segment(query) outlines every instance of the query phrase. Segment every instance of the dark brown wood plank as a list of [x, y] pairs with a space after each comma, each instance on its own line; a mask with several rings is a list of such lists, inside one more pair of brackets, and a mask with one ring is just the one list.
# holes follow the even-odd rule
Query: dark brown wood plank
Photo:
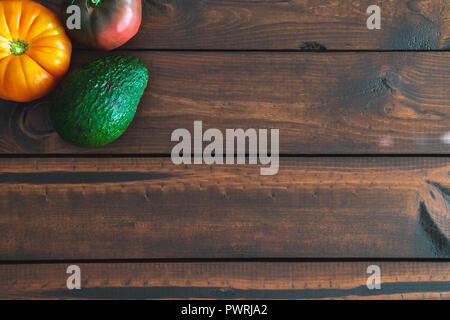
[[[139, 33], [124, 47], [144, 49], [200, 49], [277, 50], [321, 47], [331, 50], [437, 50], [450, 48], [450, 6], [447, 0], [394, 0], [384, 1], [362, 0], [324, 0], [320, 1], [298, 0], [246, 0], [242, 1], [228, 0], [223, 1], [183, 0], [143, 0], [143, 21]], [[366, 21], [369, 16], [366, 11], [369, 6], [376, 4], [381, 7], [382, 30], [367, 30]], [[45, 5], [58, 11], [61, 0], [44, 1]]]
[[259, 165], [203, 165], [175, 166], [170, 159], [127, 158], [79, 159], [0, 159], [0, 260], [167, 258], [256, 258], [341, 257], [395, 258], [450, 257], [449, 229], [450, 158], [294, 158], [281, 160], [279, 173], [275, 176], [260, 176]]
[[[245, 262], [224, 262], [216, 263], [196, 262], [194, 263], [87, 263], [77, 264], [81, 270], [81, 290], [68, 290], [66, 286], [68, 264], [0, 265], [0, 299], [185, 299], [347, 299], [450, 299], [450, 262]], [[381, 290], [369, 290], [366, 285], [368, 276], [366, 272], [369, 265], [378, 265], [381, 270]]]
[[[125, 153], [168, 154], [175, 144], [169, 140], [174, 129], [187, 128], [192, 132], [194, 120], [202, 120], [204, 129], [217, 128], [224, 132], [226, 128], [280, 128], [280, 153], [285, 154], [367, 154], [384, 153], [407, 154], [449, 154], [450, 147], [450, 52], [434, 53], [314, 53], [265, 53], [133, 52], [150, 68], [151, 80], [142, 100], [135, 120], [123, 137], [107, 147], [95, 149], [79, 149], [64, 143], [53, 130], [47, 113], [48, 105], [45, 101], [29, 104], [0, 102], [0, 153], [62, 154], [67, 153]], [[96, 58], [100, 53], [78, 52], [74, 58], [74, 67]]]

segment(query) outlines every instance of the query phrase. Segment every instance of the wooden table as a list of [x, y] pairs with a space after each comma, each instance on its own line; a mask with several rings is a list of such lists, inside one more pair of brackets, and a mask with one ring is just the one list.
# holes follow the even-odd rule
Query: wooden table
[[[447, 0], [265, 1], [148, 0], [144, 3], [142, 24], [139, 34], [120, 50], [140, 58], [148, 65], [152, 78], [129, 130], [115, 143], [99, 149], [80, 149], [64, 143], [51, 128], [46, 100], [25, 104], [2, 101], [0, 110], [0, 298], [425, 298], [450, 299], [450, 51], [450, 5]], [[170, 159], [172, 131], [180, 127], [192, 130], [194, 120], [202, 120], [204, 128], [280, 128], [280, 172], [274, 176], [260, 176], [258, 165], [174, 165]], [[367, 6], [378, 3], [382, 10], [382, 30], [367, 30]], [[67, 267], [74, 264], [82, 269], [82, 290], [66, 289]], [[368, 290], [366, 267], [374, 264], [381, 267], [382, 290]], [[73, 55], [73, 68], [106, 54], [77, 47]], [[61, 1], [42, 1], [48, 7], [57, 11]]]

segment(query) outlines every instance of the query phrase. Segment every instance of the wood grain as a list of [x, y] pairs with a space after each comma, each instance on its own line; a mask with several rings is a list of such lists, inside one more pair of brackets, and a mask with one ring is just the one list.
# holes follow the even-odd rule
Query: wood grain
[[[450, 264], [446, 258], [450, 256], [450, 157], [332, 157], [282, 158], [279, 175], [272, 177], [259, 176], [259, 166], [174, 166], [168, 158], [18, 158], [0, 158], [0, 261], [0, 299], [272, 299], [450, 299]], [[170, 142], [171, 131], [181, 127], [192, 131], [193, 120], [202, 120], [205, 128], [279, 128], [281, 154], [450, 154], [450, 52], [335, 52], [342, 51], [417, 51], [450, 49], [450, 6], [447, 0], [352, 1], [262, 0], [148, 0], [144, 2], [143, 21], [139, 34], [119, 50], [139, 57], [150, 67], [151, 83], [144, 96], [136, 118], [129, 130], [117, 142], [101, 149], [78, 149], [63, 142], [54, 131], [48, 117], [48, 99], [26, 104], [0, 101], [0, 154], [18, 155], [25, 154], [168, 154], [175, 143]], [[186, 258], [441, 258], [433, 262], [159, 262], [123, 263], [120, 259], [181, 259]], [[117, 263], [80, 263], [83, 290], [66, 290], [66, 263], [14, 263], [47, 260], [112, 259]], [[378, 3], [382, 9], [382, 31], [369, 31], [366, 27], [366, 7]], [[368, 291], [366, 268], [373, 263], [382, 269], [382, 290]], [[105, 54], [91, 51], [75, 50], [72, 69]], [[61, 0], [38, 0], [59, 13]], [[211, 50], [256, 51], [252, 52], [207, 52]]]
[[[450, 257], [448, 202], [449, 193], [443, 188], [450, 186], [450, 158], [351, 158], [285, 158], [281, 160], [279, 173], [275, 176], [261, 176], [257, 165], [201, 165], [175, 166], [168, 158], [38, 159], [0, 159], [0, 260], [81, 259], [202, 258], [295, 258], [304, 257], [403, 258]], [[429, 183], [441, 185], [442, 196], [426, 197], [426, 192], [437, 192]]]
[[[81, 268], [82, 290], [68, 290], [66, 286], [68, 264], [0, 265], [0, 299], [195, 299], [450, 299], [450, 262], [372, 262], [236, 262], [148, 263], [74, 263]], [[374, 264], [381, 268], [381, 290], [369, 290], [366, 285], [368, 276], [366, 273], [367, 267]]]
[[[299, 0], [246, 0], [242, 1], [230, 0], [219, 1], [189, 0], [143, 0], [143, 20], [139, 33], [124, 47], [136, 49], [192, 49], [235, 50], [306, 50], [316, 48], [332, 50], [437, 50], [450, 48], [450, 6], [447, 0], [344, 0], [323, 0], [319, 1]], [[366, 25], [366, 21], [369, 16], [366, 11], [369, 6], [376, 4], [381, 7], [382, 30], [369, 30]], [[58, 12], [61, 0], [39, 1]]]
[[[289, 53], [175, 52], [133, 52], [132, 54], [142, 59], [150, 69], [151, 79], [140, 105], [136, 118], [126, 133], [110, 146], [94, 149], [83, 149], [72, 147], [61, 140], [53, 130], [48, 115], [49, 103], [44, 100], [30, 104], [0, 102], [0, 152], [11, 154], [31, 153], [36, 154], [94, 153], [101, 154], [168, 154], [175, 144], [170, 141], [171, 133], [177, 128], [186, 128], [192, 132], [194, 120], [202, 120], [204, 129], [217, 128], [225, 132], [225, 128], [280, 128], [280, 154], [450, 154], [450, 52], [434, 53], [401, 52], [379, 53]], [[101, 53], [79, 52], [74, 55], [73, 68], [96, 58]]]

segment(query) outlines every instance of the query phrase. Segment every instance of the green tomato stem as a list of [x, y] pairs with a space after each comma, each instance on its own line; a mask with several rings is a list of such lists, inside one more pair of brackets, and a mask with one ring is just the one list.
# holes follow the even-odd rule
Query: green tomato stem
[[12, 55], [18, 56], [23, 54], [27, 52], [29, 45], [28, 47], [28, 43], [22, 40], [16, 39], [18, 40], [11, 40], [10, 43], [10, 51]]

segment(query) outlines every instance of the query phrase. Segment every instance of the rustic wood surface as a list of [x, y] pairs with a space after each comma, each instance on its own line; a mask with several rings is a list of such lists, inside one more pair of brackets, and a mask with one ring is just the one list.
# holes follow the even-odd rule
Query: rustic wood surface
[[[45, 153], [53, 154], [76, 153], [168, 154], [176, 143], [170, 142], [171, 133], [178, 128], [186, 128], [192, 131], [194, 120], [203, 120], [203, 128], [217, 128], [223, 130], [227, 128], [280, 128], [280, 154], [364, 154], [385, 153], [408, 154], [449, 154], [450, 147], [450, 52], [434, 53], [294, 53], [152, 52], [132, 52], [149, 66], [151, 77], [150, 84], [144, 95], [135, 119], [127, 132], [116, 142], [103, 148], [83, 149], [73, 147], [62, 141], [53, 130], [48, 115], [49, 102], [41, 101], [29, 104], [3, 103], [0, 118], [0, 152], [13, 154], [30, 153], [36, 154]], [[77, 52], [74, 57], [73, 68], [102, 54], [89, 52]]]
[[[82, 290], [67, 290], [66, 283], [67, 277], [66, 270], [70, 263], [62, 264], [0, 265], [0, 299], [24, 298], [31, 299], [201, 299], [381, 299], [450, 299], [450, 262], [367, 262], [213, 262], [167, 263], [86, 263], [76, 264], [81, 268]], [[367, 267], [374, 264], [381, 268], [381, 290], [369, 290], [366, 286], [367, 276]]]
[[[139, 33], [124, 47], [136, 49], [187, 49], [242, 50], [314, 50], [438, 50], [450, 48], [450, 5], [447, 0], [323, 0], [319, 1], [301, 0], [225, 0], [221, 1], [187, 0], [143, 0], [143, 20]], [[382, 30], [367, 30], [366, 21], [369, 16], [366, 12], [369, 5], [379, 5], [382, 11]], [[62, 0], [40, 0], [44, 5], [58, 11]]]
[[[56, 299], [61, 298], [201, 298], [450, 299], [450, 91], [450, 3], [446, 0], [351, 1], [265, 0], [145, 0], [143, 8], [143, 22], [139, 34], [116, 53], [129, 53], [142, 59], [150, 68], [151, 80], [132, 126], [117, 142], [100, 149], [78, 149], [63, 142], [54, 131], [48, 117], [48, 98], [24, 105], [0, 100], [0, 298]], [[194, 120], [202, 120], [204, 128], [279, 128], [281, 163], [278, 176], [260, 177], [259, 166], [174, 166], [168, 156], [174, 144], [169, 141], [172, 130], [180, 128], [192, 129]], [[372, 259], [382, 268], [382, 291], [367, 291], [365, 270], [372, 262], [357, 262], [343, 258]], [[83, 291], [68, 291], [65, 286], [67, 265], [74, 263], [82, 266]], [[382, 7], [382, 30], [371, 31], [366, 28], [366, 8], [374, 3]], [[87, 50], [74, 43], [73, 68], [106, 54]], [[58, 13], [62, 0], [37, 0]], [[433, 262], [393, 261], [398, 258], [434, 258]], [[273, 262], [250, 262], [241, 258], [259, 258]], [[209, 258], [235, 259], [212, 262]], [[315, 154], [323, 157], [295, 157]]]
[[31, 159], [0, 159], [0, 260], [84, 259], [199, 258], [322, 258], [345, 257], [390, 258], [450, 257], [448, 209], [450, 158], [346, 158], [282, 158], [277, 176], [261, 176], [258, 166], [201, 165], [175, 166], [169, 158]]

